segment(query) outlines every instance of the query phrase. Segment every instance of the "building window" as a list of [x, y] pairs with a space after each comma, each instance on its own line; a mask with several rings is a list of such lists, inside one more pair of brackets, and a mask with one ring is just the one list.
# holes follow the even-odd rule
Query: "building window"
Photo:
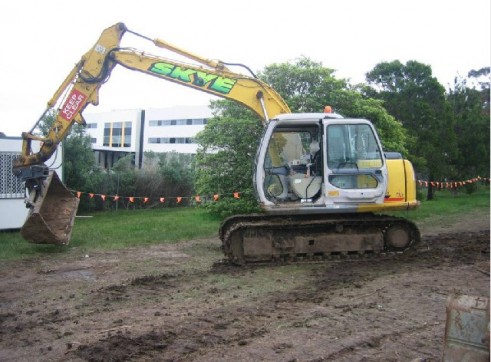
[[87, 123], [86, 127], [90, 129], [96, 129], [97, 127], [97, 123]]
[[104, 126], [104, 135], [103, 146], [110, 146], [111, 144], [111, 123], [105, 123]]
[[199, 119], [185, 119], [163, 120], [150, 120], [149, 122], [149, 126], [151, 127], [168, 126], [174, 126], [195, 125], [206, 125], [207, 123], [207, 119], [201, 118]]
[[17, 177], [13, 175], [12, 170], [12, 164], [14, 159], [20, 155], [14, 152], [0, 152], [0, 199], [15, 198], [25, 198], [24, 188], [22, 183]]
[[108, 122], [104, 124], [104, 137], [103, 146], [114, 147], [131, 147], [132, 122]]
[[123, 130], [122, 126], [123, 122], [116, 122], [112, 123], [112, 147], [122, 147], [122, 138]]
[[206, 119], [194, 119], [193, 122], [194, 125], [206, 125], [208, 120]]
[[132, 128], [132, 124], [131, 122], [127, 122], [124, 124], [123, 141], [123, 147], [131, 147], [131, 140]]
[[170, 138], [166, 137], [159, 138], [152, 137], [148, 138], [148, 143], [153, 144], [193, 144], [195, 143], [193, 138], [189, 137], [174, 137]]

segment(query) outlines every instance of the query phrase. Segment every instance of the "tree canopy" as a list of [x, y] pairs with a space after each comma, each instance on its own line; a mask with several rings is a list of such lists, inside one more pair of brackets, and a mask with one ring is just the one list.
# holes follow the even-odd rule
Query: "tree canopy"
[[[405, 64], [397, 61], [385, 62], [376, 65], [374, 69], [367, 74], [367, 80], [371, 88], [366, 94], [383, 101], [384, 106], [390, 114], [400, 120], [410, 135], [410, 141], [408, 145], [410, 157], [419, 171], [423, 171], [430, 180], [440, 180], [444, 177], [453, 177], [456, 173], [452, 166], [457, 156], [457, 140], [453, 131], [455, 119], [445, 98], [445, 90], [433, 75], [430, 66], [414, 61], [409, 61]], [[431, 187], [430, 192], [427, 198], [431, 198]]]
[[489, 100], [490, 94], [490, 87], [489, 78], [490, 68], [486, 67], [478, 70], [470, 70], [467, 78], [459, 77], [455, 77], [454, 87], [449, 92], [447, 98], [452, 111], [455, 117], [455, 125], [454, 130], [457, 138], [457, 142], [459, 153], [455, 163], [459, 176], [465, 179], [481, 175], [486, 177], [489, 173], [490, 155], [490, 104]]
[[265, 67], [264, 71], [259, 73], [259, 77], [271, 85], [285, 100], [293, 112], [321, 112], [327, 104], [332, 106], [335, 111], [346, 117], [370, 119], [376, 127], [385, 150], [400, 152], [407, 155], [406, 140], [406, 133], [401, 123], [396, 120], [383, 106], [383, 102], [364, 96], [359, 89], [350, 87], [346, 80], [335, 78], [333, 70], [325, 67], [320, 62], [316, 62], [304, 57], [292, 63], [273, 64]]
[[[257, 207], [252, 183], [254, 159], [263, 128], [259, 119], [251, 112], [245, 108], [229, 101], [215, 101], [212, 107], [221, 114], [209, 120], [205, 130], [199, 133], [195, 139], [200, 144], [196, 157], [196, 177], [195, 185], [197, 193], [203, 195], [220, 195], [219, 202], [205, 205], [210, 209], [224, 217], [235, 213], [255, 211]], [[231, 195], [236, 192], [240, 192], [240, 200], [232, 200]]]

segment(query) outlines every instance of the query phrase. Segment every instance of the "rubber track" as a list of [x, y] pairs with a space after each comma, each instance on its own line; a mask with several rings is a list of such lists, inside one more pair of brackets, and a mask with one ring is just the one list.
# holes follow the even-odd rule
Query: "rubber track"
[[[386, 246], [383, 251], [371, 251], [359, 250], [347, 253], [345, 252], [332, 252], [328, 254], [324, 253], [321, 255], [286, 255], [281, 258], [286, 261], [301, 262], [340, 259], [356, 259], [374, 256], [385, 256], [403, 252], [415, 246], [421, 239], [419, 230], [414, 223], [404, 218], [399, 217], [368, 213], [364, 214], [344, 214], [334, 215], [330, 214], [296, 215], [283, 216], [259, 214], [241, 215], [237, 215], [226, 219], [222, 224], [219, 231], [219, 236], [222, 242], [222, 247], [225, 255], [231, 262], [235, 263], [236, 259], [230, 247], [230, 238], [233, 233], [242, 229], [268, 229], [269, 231], [290, 229], [292, 233], [297, 232], [305, 232], [306, 229], [313, 229], [332, 230], [337, 224], [343, 227], [357, 228], [362, 235], [363, 230], [376, 230], [382, 232], [385, 236], [385, 231], [390, 227], [394, 225], [400, 225], [410, 230], [411, 236], [411, 240], [406, 248], [390, 248]], [[272, 257], [270, 262], [277, 262], [278, 260]]]

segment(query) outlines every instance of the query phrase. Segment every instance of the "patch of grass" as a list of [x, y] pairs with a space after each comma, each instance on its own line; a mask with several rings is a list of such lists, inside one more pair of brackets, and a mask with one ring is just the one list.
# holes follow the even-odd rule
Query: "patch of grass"
[[23, 239], [18, 231], [9, 231], [0, 231], [0, 260], [5, 260], [25, 258], [41, 255], [60, 253], [63, 253], [66, 249], [66, 247], [57, 245], [46, 245], [30, 244]]
[[172, 209], [144, 210], [123, 210], [95, 213], [76, 219], [70, 244], [67, 246], [31, 244], [21, 238], [19, 231], [0, 232], [0, 260], [25, 258], [52, 253], [63, 253], [76, 248], [84, 250], [119, 249], [134, 246], [164, 243], [174, 243], [178, 241], [217, 236], [220, 220], [201, 209], [189, 208], [174, 208]]
[[76, 220], [76, 224], [73, 232], [71, 244], [75, 246], [82, 246], [86, 248], [118, 249], [132, 246], [165, 243], [174, 243], [179, 241], [213, 236], [217, 235], [220, 221], [203, 210], [191, 208], [176, 208], [172, 209], [148, 210], [121, 210], [114, 212], [97, 213], [88, 218], [81, 218]]
[[[198, 208], [174, 208], [172, 209], [144, 210], [123, 210], [95, 213], [86, 218], [77, 218], [75, 224], [70, 245], [66, 246], [31, 244], [22, 239], [18, 231], [10, 231], [0, 232], [0, 260], [16, 259], [42, 256], [47, 254], [66, 253], [72, 250], [88, 251], [106, 249], [119, 249], [135, 246], [165, 243], [175, 243], [179, 241], [211, 237], [216, 237], [221, 220]], [[489, 218], [490, 202], [490, 192], [488, 186], [482, 186], [474, 194], [456, 193], [446, 190], [436, 192], [435, 200], [422, 202], [421, 207], [414, 211], [393, 213], [399, 216], [405, 217], [414, 221], [418, 224], [437, 225], [444, 221], [448, 223], [461, 217], [465, 214], [479, 215], [484, 213]]]
[[462, 192], [456, 192], [448, 190], [442, 190], [435, 193], [435, 198], [430, 201], [422, 201], [420, 207], [415, 210], [390, 213], [396, 216], [404, 217], [413, 221], [420, 225], [438, 225], [445, 221], [446, 223], [455, 221], [467, 214], [478, 215], [486, 215], [489, 219], [490, 209], [490, 191], [489, 186], [482, 186], [476, 192], [469, 194]]

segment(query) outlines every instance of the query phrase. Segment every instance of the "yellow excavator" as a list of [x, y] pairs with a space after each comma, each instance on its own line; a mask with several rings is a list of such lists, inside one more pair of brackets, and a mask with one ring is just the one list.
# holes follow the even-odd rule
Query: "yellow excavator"
[[[206, 59], [161, 40], [150, 38], [130, 30], [121, 22], [104, 30], [94, 46], [85, 53], [48, 102], [46, 110], [30, 131], [22, 134], [23, 140], [22, 153], [14, 162], [13, 171], [25, 184], [29, 196], [26, 201], [30, 211], [21, 233], [26, 240], [35, 243], [69, 244], [78, 204], [78, 200], [45, 164], [68, 134], [75, 123], [85, 125], [82, 113], [88, 104], [98, 105], [98, 90], [109, 78], [113, 69], [117, 65], [237, 102], [249, 108], [261, 118], [265, 127], [255, 161], [254, 185], [258, 201], [265, 213], [232, 216], [223, 221], [219, 231], [225, 254], [232, 263], [267, 262], [279, 259], [315, 259], [338, 255], [376, 254], [389, 251], [404, 251], [419, 241], [420, 235], [416, 225], [403, 218], [381, 215], [387, 211], [417, 208], [415, 175], [412, 165], [399, 154], [384, 152], [374, 126], [368, 120], [344, 118], [327, 108], [319, 113], [292, 113], [283, 98], [270, 86], [256, 77], [247, 66]], [[130, 33], [192, 61], [188, 63], [151, 55], [143, 51], [121, 46], [121, 39], [125, 33]], [[56, 109], [56, 117], [48, 133], [44, 137], [32, 134], [45, 114]], [[40, 151], [32, 152], [31, 141], [41, 141]], [[244, 68], [248, 74], [237, 73], [229, 68], [240, 66]]]

